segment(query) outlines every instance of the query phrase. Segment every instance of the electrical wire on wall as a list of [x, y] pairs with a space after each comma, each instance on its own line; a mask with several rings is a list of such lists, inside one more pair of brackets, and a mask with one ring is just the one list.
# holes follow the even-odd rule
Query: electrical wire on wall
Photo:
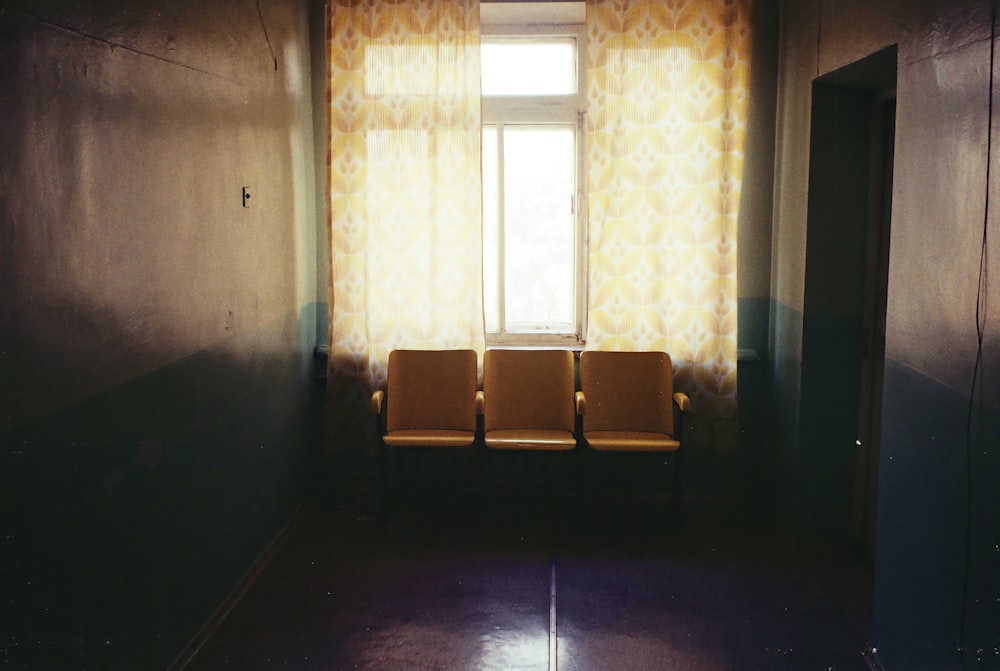
[[994, 82], [996, 43], [997, 1], [992, 0], [991, 5], [991, 17], [988, 116], [986, 150], [985, 195], [975, 309], [977, 347], [972, 374], [966, 423], [965, 460], [966, 494], [966, 512], [964, 566], [961, 615], [958, 645], [960, 658], [964, 659], [965, 645], [967, 636], [971, 556], [973, 549], [972, 517], [974, 506], [974, 471], [972, 462], [974, 450], [973, 430], [977, 391], [981, 394], [981, 383], [980, 374], [983, 362], [983, 345], [986, 326], [988, 287], [988, 226], [989, 222], [993, 128]]
[[260, 4], [260, 0], [256, 0], [256, 6], [261, 25], [264, 35], [274, 66], [276, 72], [278, 69], [278, 63], [274, 48], [270, 39]]

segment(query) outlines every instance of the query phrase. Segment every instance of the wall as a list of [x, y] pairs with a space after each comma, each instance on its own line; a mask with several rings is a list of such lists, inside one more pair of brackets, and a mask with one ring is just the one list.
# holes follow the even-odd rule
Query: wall
[[[6, 511], [16, 511], [3, 537], [4, 660], [10, 668], [166, 668], [292, 516], [305, 493], [307, 462], [319, 416], [310, 373], [316, 314], [316, 242], [309, 37], [305, 3], [294, 0], [219, 0], [211, 3], [110, 0], [103, 2], [8, 2], [0, 10], [0, 322], [0, 478]], [[244, 209], [242, 187], [252, 194]]]
[[[771, 447], [766, 438], [772, 409], [772, 399], [768, 384], [768, 344], [770, 315], [773, 307], [770, 294], [774, 173], [775, 121], [777, 94], [779, 3], [775, 0], [759, 0], [753, 3], [753, 45], [746, 146], [738, 228], [737, 268], [739, 357], [737, 376], [738, 418], [740, 435], [738, 459], [733, 460], [739, 473], [733, 480], [745, 482], [748, 470], [753, 473], [751, 487], [759, 493], [766, 489], [759, 485], [773, 470], [770, 453]], [[719, 472], [720, 463], [712, 463], [713, 471]], [[732, 482], [722, 486], [732, 487]]]
[[[1000, 384], [1000, 313], [989, 301], [979, 313], [986, 327], [977, 388], [971, 387], [977, 353], [976, 306], [987, 191], [986, 165], [999, 159], [989, 141], [991, 4], [987, 0], [903, 2], [884, 0], [834, 2], [785, 0], [782, 5], [781, 45], [771, 289], [774, 300], [770, 348], [780, 453], [793, 465], [814, 447], [800, 438], [805, 420], [802, 370], [812, 363], [803, 346], [803, 324], [810, 307], [806, 289], [810, 190], [810, 129], [813, 80], [898, 43], [897, 127], [890, 258], [872, 633], [873, 654], [886, 669], [997, 668], [1000, 643], [1000, 518], [996, 483], [1000, 474]], [[987, 260], [994, 265], [1000, 251], [995, 220], [991, 215]], [[996, 295], [1000, 288], [996, 272], [990, 275], [985, 295]], [[993, 179], [989, 186], [992, 211], [997, 188]]]
[[316, 344], [323, 348], [329, 347], [329, 286], [331, 251], [329, 247], [328, 214], [329, 194], [328, 190], [329, 128], [329, 111], [327, 101], [328, 73], [326, 36], [327, 20], [326, 4], [325, 0], [308, 0], [311, 57], [312, 113], [315, 124], [313, 155], [313, 164], [315, 179], [315, 209], [317, 217], [315, 291], [315, 300], [317, 307], [316, 330]]
[[766, 356], [768, 336], [768, 317], [770, 310], [771, 227], [773, 212], [773, 184], [777, 69], [778, 3], [774, 0], [762, 0], [753, 3], [752, 29], [753, 34], [750, 89], [751, 93], [748, 115], [743, 177], [739, 216], [738, 277], [739, 314], [738, 335], [740, 348], [750, 350], [760, 357]]

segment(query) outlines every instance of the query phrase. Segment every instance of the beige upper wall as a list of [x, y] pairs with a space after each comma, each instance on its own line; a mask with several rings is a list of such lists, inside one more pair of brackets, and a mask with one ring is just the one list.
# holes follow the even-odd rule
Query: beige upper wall
[[[313, 155], [315, 179], [316, 241], [316, 274], [315, 299], [317, 306], [329, 302], [329, 278], [330, 258], [328, 222], [328, 169], [327, 165], [329, 149], [329, 111], [327, 107], [328, 66], [327, 61], [326, 30], [326, 0], [308, 0], [308, 17], [310, 34], [312, 102], [312, 116], [314, 124]], [[317, 322], [317, 338], [322, 340], [317, 344], [327, 345], [328, 324]], [[325, 320], [322, 314], [317, 319]]]
[[[989, 93], [988, 70], [990, 47], [988, 39], [899, 68], [898, 92], [896, 174], [894, 181], [893, 233], [889, 283], [890, 329], [887, 335], [887, 354], [966, 394], [975, 355], [975, 313], [981, 239], [985, 208]], [[1000, 403], [1000, 385], [993, 385], [996, 401]], [[993, 296], [1000, 288], [1000, 281], [994, 279]], [[992, 338], [998, 338], [995, 327], [990, 329]]]
[[769, 297], [770, 293], [771, 239], [771, 225], [773, 214], [773, 188], [778, 48], [778, 0], [757, 0], [753, 5], [753, 48], [750, 79], [750, 98], [739, 218], [737, 279], [739, 298]]
[[971, 43], [990, 39], [990, 0], [838, 0], [821, 2], [819, 49], [819, 74], [826, 74], [893, 44], [899, 44], [901, 65], [953, 51]]
[[[986, 164], [987, 158], [991, 13], [990, 0], [908, 2], [904, 0], [783, 1], [782, 16], [772, 264], [772, 297], [792, 311], [803, 311], [812, 80], [896, 43], [899, 47], [896, 146], [890, 262], [887, 356], [965, 393], [975, 355], [975, 314], [977, 281], [986, 192]], [[995, 312], [985, 318], [995, 324]]]
[[[250, 342], [250, 349], [299, 347], [296, 313], [315, 298], [315, 220], [308, 26], [304, 2], [285, 0], [261, 3], [262, 20], [254, 4], [231, 0], [207, 3], [134, 2], [26, 5], [0, 12], [0, 58], [5, 64], [0, 79], [4, 123], [0, 129], [0, 274], [0, 408], [0, 427], [45, 414], [200, 351], [229, 342]], [[251, 192], [250, 208], [241, 207], [242, 186]]]
[[804, 295], [805, 231], [808, 189], [808, 145], [811, 105], [811, 81], [816, 78], [819, 0], [797, 1], [782, 2], [780, 23], [778, 96], [774, 190], [774, 212], [772, 238], [771, 294], [773, 299], [795, 309], [801, 310]]
[[990, 0], [963, 0], [957, 3], [946, 0], [846, 0], [835, 2], [819, 0], [783, 0], [781, 10], [778, 124], [776, 157], [771, 289], [773, 298], [791, 308], [802, 310], [804, 297], [805, 251], [809, 164], [809, 135], [811, 112], [811, 85], [815, 78], [862, 59], [893, 44], [898, 44], [901, 66], [946, 53], [989, 38]]

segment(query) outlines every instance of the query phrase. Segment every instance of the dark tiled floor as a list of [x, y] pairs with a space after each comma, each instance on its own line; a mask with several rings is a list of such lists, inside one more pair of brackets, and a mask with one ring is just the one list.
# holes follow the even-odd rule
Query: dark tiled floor
[[542, 498], [509, 491], [480, 500], [454, 493], [433, 499], [405, 499], [386, 522], [373, 520], [368, 505], [345, 500], [312, 504], [279, 553], [238, 606], [190, 664], [187, 669], [549, 669], [553, 577], [557, 668], [569, 670], [866, 670], [860, 655], [870, 624], [870, 573], [852, 552], [796, 543], [759, 516], [735, 506], [687, 504], [681, 517], [673, 515], [657, 500], [586, 493], [578, 501], [566, 496]]

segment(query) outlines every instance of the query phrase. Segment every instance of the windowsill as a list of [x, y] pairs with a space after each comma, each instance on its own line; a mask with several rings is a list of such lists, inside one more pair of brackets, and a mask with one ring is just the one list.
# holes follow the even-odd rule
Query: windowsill
[[548, 344], [542, 343], [489, 343], [485, 346], [487, 350], [496, 349], [538, 350], [563, 349], [572, 351], [576, 353], [582, 352], [585, 348], [585, 343], [552, 343]]
[[577, 351], [583, 350], [586, 344], [581, 336], [571, 333], [554, 333], [537, 332], [533, 333], [510, 333], [501, 335], [486, 333], [486, 349], [567, 349]]
[[[566, 349], [577, 353], [582, 352], [585, 348], [585, 343], [580, 342], [571, 344], [563, 343], [540, 344], [538, 343], [488, 343], [485, 349], [522, 349], [529, 350], [552, 349]], [[329, 354], [329, 348], [327, 344], [315, 345], [314, 354], [317, 358], [327, 358]]]
[[[578, 354], [584, 350], [586, 346], [584, 342], [566, 343], [499, 343], [487, 343], [486, 349], [523, 349], [527, 350], [550, 349], [567, 349]], [[749, 348], [739, 348], [737, 352], [737, 362], [745, 362], [760, 361], [761, 357], [755, 349]], [[327, 344], [320, 344], [315, 347], [314, 355], [320, 358], [326, 358], [329, 352]]]

